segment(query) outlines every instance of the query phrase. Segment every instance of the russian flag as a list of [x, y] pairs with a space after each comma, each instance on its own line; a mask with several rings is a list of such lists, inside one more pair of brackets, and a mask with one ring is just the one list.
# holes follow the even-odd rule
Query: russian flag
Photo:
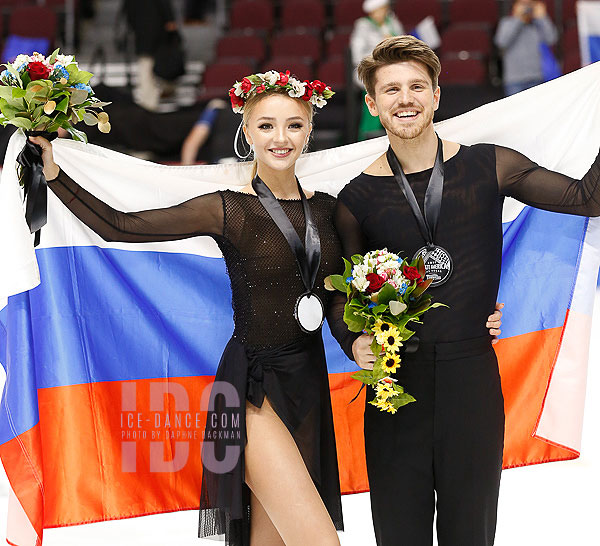
[[[196, 508], [200, 487], [200, 456], [204, 418], [202, 396], [212, 380], [222, 350], [232, 330], [231, 295], [224, 263], [212, 239], [198, 238], [165, 243], [135, 244], [106, 243], [82, 224], [50, 192], [48, 225], [42, 229], [41, 245], [34, 250], [24, 219], [14, 161], [25, 140], [17, 133], [10, 141], [0, 187], [0, 360], [8, 373], [0, 410], [0, 454], [12, 488], [7, 539], [17, 546], [40, 545], [45, 528]], [[509, 201], [505, 209], [503, 272], [499, 300], [506, 302], [502, 341], [496, 346], [500, 362], [507, 418], [504, 466], [508, 467], [574, 458], [579, 455], [591, 314], [600, 254], [598, 221], [540, 211]], [[544, 166], [581, 178], [598, 152], [600, 117], [600, 65], [595, 65], [437, 125], [440, 136], [463, 143], [488, 142], [514, 147]], [[250, 175], [247, 164], [166, 168], [98, 147], [62, 140], [54, 145], [57, 161], [67, 173], [99, 197], [122, 210], [137, 210], [177, 203], [198, 194], [245, 185]], [[324, 328], [343, 493], [362, 492], [368, 488], [364, 455], [362, 398], [350, 404], [359, 387], [349, 376], [356, 369]], [[298, 175], [305, 187], [335, 194], [387, 148], [386, 137], [306, 155], [298, 162]], [[579, 90], [578, 101], [564, 101], [574, 88]]]
[[576, 6], [577, 14], [577, 20], [580, 44], [581, 60], [584, 66], [600, 60], [600, 2], [596, 1], [578, 1]]

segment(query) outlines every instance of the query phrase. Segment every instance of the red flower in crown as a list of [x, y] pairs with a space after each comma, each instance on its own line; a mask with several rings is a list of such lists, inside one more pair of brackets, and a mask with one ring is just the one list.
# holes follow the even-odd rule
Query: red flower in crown
[[241, 90], [245, 93], [249, 92], [251, 89], [253, 85], [251, 81], [246, 77], [244, 77], [241, 82]]
[[305, 92], [303, 96], [301, 98], [306, 101], [309, 101], [313, 93], [313, 87], [311, 83], [307, 80], [304, 81], [305, 85]]
[[259, 94], [265, 91], [265, 89], [266, 89], [264, 84], [257, 86], [255, 90], [257, 94]]
[[325, 83], [319, 80], [315, 80], [312, 82], [312, 86], [314, 90], [315, 91], [319, 94], [321, 94], [325, 91], [327, 87]]
[[288, 70], [287, 69], [285, 73], [281, 72], [279, 73], [280, 75], [278, 81], [275, 83], [278, 85], [285, 85], [288, 83], [290, 75], [290, 71]]
[[229, 90], [229, 94], [231, 101], [232, 108], [239, 107], [243, 107], [245, 102], [243, 98], [240, 96], [235, 95], [235, 90], [236, 89], [232, 88]]

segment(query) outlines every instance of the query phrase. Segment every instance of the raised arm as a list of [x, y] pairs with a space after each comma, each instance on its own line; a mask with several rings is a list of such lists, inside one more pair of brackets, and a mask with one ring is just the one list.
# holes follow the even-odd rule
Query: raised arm
[[502, 195], [509, 196], [534, 207], [550, 211], [583, 216], [600, 216], [600, 152], [582, 179], [578, 180], [541, 167], [519, 152], [500, 146], [495, 146], [496, 156], [496, 168], [499, 190]]
[[[340, 238], [342, 245], [342, 255], [348, 259], [354, 254], [361, 254], [367, 251], [365, 247], [365, 242], [360, 225], [354, 216], [345, 204], [338, 200], [336, 206], [334, 221], [336, 229]], [[354, 360], [352, 349], [353, 342], [362, 334], [349, 331], [343, 319], [344, 309], [346, 301], [346, 296], [340, 292], [336, 292], [333, 296], [330, 303], [327, 315], [327, 319], [332, 333], [346, 354], [350, 359]], [[340, 264], [340, 271], [343, 265]]]
[[47, 140], [37, 137], [33, 141], [43, 148], [44, 170], [49, 187], [73, 214], [104, 239], [108, 241], [131, 242], [145, 242], [175, 240], [201, 235], [222, 235], [224, 217], [222, 199], [219, 193], [212, 193], [194, 198], [177, 205], [165, 208], [126, 213], [116, 210], [90, 193], [74, 181], [55, 164], [52, 155], [51, 145]]

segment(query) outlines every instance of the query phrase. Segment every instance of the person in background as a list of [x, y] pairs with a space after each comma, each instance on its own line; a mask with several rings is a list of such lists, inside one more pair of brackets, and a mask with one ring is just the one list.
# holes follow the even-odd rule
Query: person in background
[[547, 13], [546, 5], [542, 1], [524, 0], [515, 0], [511, 15], [502, 18], [499, 23], [494, 40], [496, 46], [502, 50], [503, 68], [503, 82], [506, 96], [514, 94], [534, 86], [545, 81], [542, 64], [543, 59], [542, 47], [555, 45], [557, 38], [557, 30]]
[[[384, 39], [393, 36], [405, 34], [403, 25], [391, 10], [389, 0], [365, 0], [362, 6], [366, 16], [356, 19], [350, 39], [350, 47], [353, 66], [356, 68], [362, 59], [370, 54], [376, 45]], [[384, 134], [384, 130], [380, 123], [379, 118], [371, 116], [363, 100], [363, 107], [360, 121], [358, 139], [362, 140]], [[355, 72], [355, 81], [362, 87]]]
[[181, 150], [181, 165], [191, 165], [195, 164], [199, 151], [205, 143], [210, 135], [215, 122], [219, 113], [226, 105], [225, 101], [218, 99], [212, 99], [207, 105], [184, 141]]
[[164, 40], [167, 33], [176, 31], [177, 27], [170, 0], [124, 0], [123, 8], [128, 24], [134, 33], [136, 54], [138, 58], [137, 64], [138, 68], [138, 75], [136, 89], [136, 102], [145, 109], [155, 111], [158, 107], [162, 90], [162, 84], [153, 73], [154, 63], [154, 57], [158, 47]]

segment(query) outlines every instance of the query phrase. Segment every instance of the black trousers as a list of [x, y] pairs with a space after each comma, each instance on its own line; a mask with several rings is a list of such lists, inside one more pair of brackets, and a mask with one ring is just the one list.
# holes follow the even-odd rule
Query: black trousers
[[[434, 344], [422, 343], [416, 353], [404, 355], [402, 366], [396, 374], [399, 383], [418, 400], [401, 408], [395, 415], [383, 412], [370, 404], [366, 404], [364, 424], [366, 455], [374, 528], [378, 546], [431, 546], [433, 541], [433, 517], [437, 507], [437, 536], [439, 546], [492, 546], [494, 539], [504, 437], [504, 406], [497, 360], [488, 337], [459, 342]], [[367, 400], [373, 399], [372, 390], [367, 395]]]

